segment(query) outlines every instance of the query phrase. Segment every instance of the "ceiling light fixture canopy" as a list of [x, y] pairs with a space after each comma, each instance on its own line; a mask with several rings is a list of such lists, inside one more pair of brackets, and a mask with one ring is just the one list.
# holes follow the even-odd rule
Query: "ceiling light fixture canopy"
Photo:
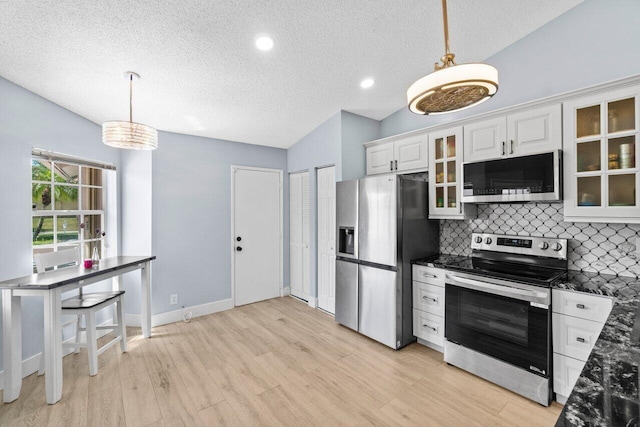
[[129, 121], [109, 121], [102, 124], [102, 142], [106, 145], [118, 148], [137, 150], [153, 150], [157, 148], [158, 144], [158, 138], [156, 129], [146, 125], [132, 121], [132, 83], [134, 79], [139, 79], [140, 77], [136, 72], [129, 71], [124, 74], [129, 81], [129, 95], [130, 101], [129, 106], [130, 108]]
[[442, 65], [436, 61], [433, 72], [416, 81], [407, 91], [408, 107], [411, 111], [417, 114], [428, 115], [448, 113], [472, 107], [486, 101], [498, 91], [498, 71], [490, 65], [482, 63], [472, 63], [457, 65], [454, 60], [455, 56], [449, 49], [448, 22], [446, 0], [442, 0], [445, 46], [445, 54], [441, 59]]

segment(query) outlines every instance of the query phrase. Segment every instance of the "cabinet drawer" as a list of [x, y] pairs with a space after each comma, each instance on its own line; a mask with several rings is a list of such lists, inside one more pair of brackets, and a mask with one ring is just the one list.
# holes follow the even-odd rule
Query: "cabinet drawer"
[[444, 305], [445, 291], [444, 287], [413, 281], [413, 308], [417, 309], [440, 316], [444, 316]]
[[429, 267], [420, 265], [415, 265], [414, 263], [412, 273], [412, 280], [424, 283], [432, 284], [438, 286], [445, 287], [445, 270], [440, 268]]
[[569, 396], [586, 362], [571, 358], [560, 354], [554, 353], [553, 356], [554, 369], [553, 388], [554, 392], [565, 397]]
[[553, 290], [552, 299], [552, 306], [553, 312], [572, 316], [580, 318], [604, 323], [607, 319], [612, 308], [613, 299], [606, 297], [601, 297], [579, 292], [575, 292], [560, 290]]
[[443, 317], [427, 313], [413, 308], [413, 334], [417, 337], [435, 344], [442, 347], [444, 344], [444, 319]]
[[553, 316], [553, 340], [554, 352], [584, 361], [587, 359], [605, 323], [592, 321], [554, 313]]

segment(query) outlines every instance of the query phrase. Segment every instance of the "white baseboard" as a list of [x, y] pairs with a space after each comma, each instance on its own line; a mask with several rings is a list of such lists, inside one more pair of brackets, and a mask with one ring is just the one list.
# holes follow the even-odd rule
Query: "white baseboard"
[[290, 287], [288, 286], [283, 288], [281, 296], [285, 296], [290, 295]]
[[316, 309], [318, 305], [318, 299], [314, 297], [309, 297], [308, 302], [309, 307]]
[[[22, 379], [38, 371], [40, 367], [40, 360], [43, 354], [42, 352], [41, 352], [22, 360]], [[99, 338], [112, 332], [107, 330], [97, 330], [98, 339]], [[4, 385], [4, 370], [0, 372], [0, 390], [2, 390]], [[71, 348], [63, 348], [63, 357], [72, 353], [75, 350]], [[111, 319], [102, 323], [98, 326], [113, 324], [113, 320]], [[63, 341], [65, 344], [75, 340], [75, 335]], [[84, 339], [81, 334], [81, 340]]]
[[[214, 302], [185, 308], [152, 315], [151, 323], [153, 327], [183, 321], [184, 314], [188, 313], [192, 313], [192, 318], [198, 317], [222, 311], [228, 310], [233, 308], [233, 300], [230, 299], [223, 300]], [[129, 326], [141, 327], [141, 315], [135, 314], [125, 314], [125, 324]]]

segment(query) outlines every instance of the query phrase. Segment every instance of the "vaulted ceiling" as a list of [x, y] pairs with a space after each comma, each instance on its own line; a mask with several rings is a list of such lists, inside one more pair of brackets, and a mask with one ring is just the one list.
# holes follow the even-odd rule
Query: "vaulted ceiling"
[[[444, 51], [441, 0], [280, 0], [165, 0], [139, 0], [126, 2], [114, 0], [6, 0], [0, 2], [0, 76], [99, 124], [106, 120], [128, 120], [128, 83], [122, 76], [127, 69], [138, 72], [143, 78], [134, 84], [134, 119], [162, 130], [270, 146], [288, 148], [340, 109], [379, 120], [405, 106], [406, 89], [418, 78], [430, 72]], [[580, 3], [583, 0], [448, 0], [451, 48], [459, 62], [482, 61]], [[261, 52], [254, 45], [255, 36], [266, 32], [276, 40], [274, 50]], [[358, 85], [366, 76], [375, 79], [374, 86], [365, 90]]]

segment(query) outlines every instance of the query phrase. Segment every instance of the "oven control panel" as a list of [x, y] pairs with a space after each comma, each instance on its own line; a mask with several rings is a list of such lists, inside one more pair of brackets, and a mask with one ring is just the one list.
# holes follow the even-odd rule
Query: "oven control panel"
[[559, 259], [567, 259], [567, 239], [552, 238], [528, 236], [518, 236], [500, 235], [484, 233], [472, 233], [471, 249], [487, 250], [499, 252], [523, 254], [528, 255], [548, 257]]

